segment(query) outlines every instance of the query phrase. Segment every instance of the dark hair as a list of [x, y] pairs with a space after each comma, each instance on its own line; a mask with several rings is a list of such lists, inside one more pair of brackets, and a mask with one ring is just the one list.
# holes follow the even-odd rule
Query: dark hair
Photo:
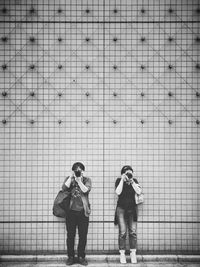
[[83, 163], [79, 162], [77, 162], [73, 164], [72, 169], [74, 172], [78, 167], [82, 169], [81, 170], [85, 171], [85, 165], [84, 167]]
[[123, 168], [121, 170], [121, 175], [125, 173], [127, 170], [131, 170], [133, 173], [133, 170], [131, 166], [127, 165], [123, 166]]

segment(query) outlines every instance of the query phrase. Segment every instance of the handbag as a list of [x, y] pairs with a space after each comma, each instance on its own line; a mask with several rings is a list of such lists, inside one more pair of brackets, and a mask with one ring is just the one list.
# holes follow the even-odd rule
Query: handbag
[[136, 205], [142, 204], [144, 201], [144, 194], [143, 193], [139, 194], [135, 193], [135, 201]]
[[71, 195], [69, 191], [66, 191], [60, 190], [57, 195], [54, 201], [53, 206], [53, 215], [57, 217], [65, 218], [66, 216], [67, 211], [69, 210]]

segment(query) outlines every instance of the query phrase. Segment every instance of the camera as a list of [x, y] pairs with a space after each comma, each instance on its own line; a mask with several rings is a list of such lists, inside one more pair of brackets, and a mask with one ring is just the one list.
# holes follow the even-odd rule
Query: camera
[[132, 173], [128, 172], [127, 174], [126, 172], [126, 175], [128, 179], [132, 179], [133, 177]]
[[74, 172], [76, 177], [80, 177], [81, 175], [81, 171], [79, 170], [75, 170]]

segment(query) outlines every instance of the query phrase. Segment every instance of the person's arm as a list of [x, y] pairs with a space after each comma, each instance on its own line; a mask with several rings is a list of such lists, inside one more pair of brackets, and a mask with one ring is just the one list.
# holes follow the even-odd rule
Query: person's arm
[[82, 181], [81, 177], [76, 177], [75, 179], [77, 182], [82, 192], [85, 193], [89, 192], [91, 189], [91, 181], [88, 177], [86, 182], [85, 185]]
[[142, 190], [140, 185], [133, 180], [131, 184], [135, 192], [139, 195], [141, 194]]
[[69, 190], [69, 189], [71, 185], [72, 180], [72, 176], [68, 176], [65, 180], [62, 186], [62, 190], [64, 191]]
[[72, 177], [70, 176], [65, 183], [65, 186], [69, 188], [71, 184], [72, 180]]
[[115, 191], [117, 195], [120, 195], [122, 193], [123, 187], [125, 177], [126, 176], [122, 175], [119, 183], [118, 186], [117, 186]]

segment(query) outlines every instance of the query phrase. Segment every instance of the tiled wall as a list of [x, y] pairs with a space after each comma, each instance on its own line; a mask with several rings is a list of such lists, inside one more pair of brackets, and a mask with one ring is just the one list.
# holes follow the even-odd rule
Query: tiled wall
[[199, 206], [199, 192], [200, 188], [198, 163], [199, 157], [199, 87], [200, 67], [199, 48], [200, 44], [199, 21], [200, 6], [198, 0], [154, 1], [121, 0], [97, 1], [64, 0], [34, 1], [11, 0], [0, 2], [0, 105], [1, 109], [0, 130], [1, 151], [0, 188], [0, 250], [4, 253], [23, 252], [65, 252], [65, 223], [52, 215], [52, 204], [56, 194], [75, 161], [81, 161], [86, 165], [86, 174], [92, 178], [93, 187], [89, 197], [92, 205], [87, 250], [92, 253], [105, 251], [112, 252], [117, 250], [117, 228], [113, 225], [114, 212], [117, 199], [114, 192], [114, 183], [123, 165], [128, 164], [132, 165], [136, 176], [143, 187], [145, 195], [145, 203], [141, 206], [138, 227], [138, 250], [143, 251], [198, 251], [200, 247], [199, 225], [200, 221]]

